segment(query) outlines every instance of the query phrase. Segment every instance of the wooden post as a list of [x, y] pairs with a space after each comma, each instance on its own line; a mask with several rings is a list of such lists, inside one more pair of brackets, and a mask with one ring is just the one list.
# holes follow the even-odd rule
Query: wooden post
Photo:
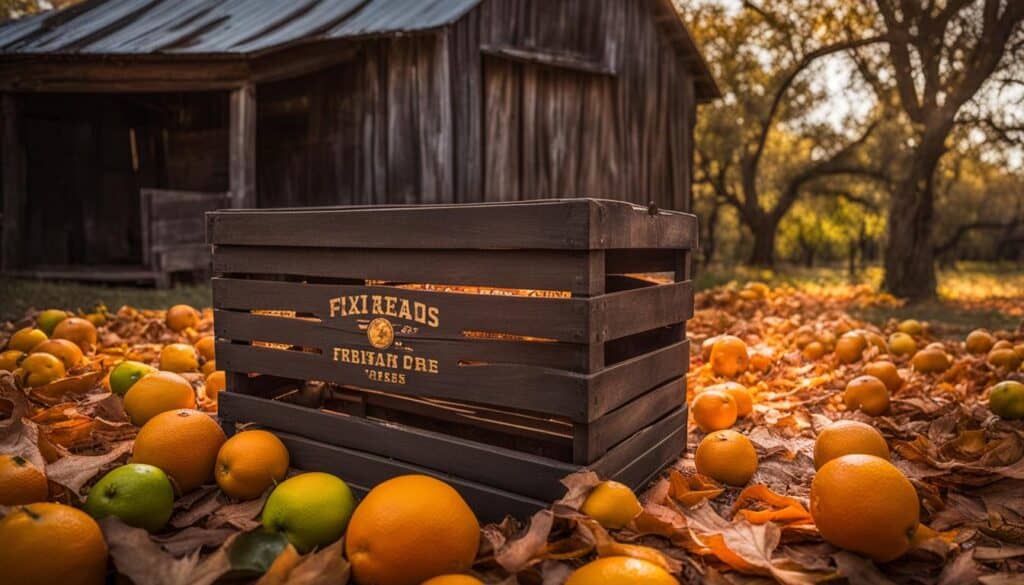
[[0, 261], [0, 269], [7, 272], [16, 269], [20, 261], [21, 237], [21, 225], [26, 197], [25, 190], [25, 163], [23, 147], [20, 137], [18, 106], [17, 97], [12, 94], [3, 94], [2, 99], [2, 136], [0, 146], [2, 160], [0, 160], [0, 186], [3, 196], [2, 257]]
[[232, 207], [241, 208], [256, 207], [256, 127], [257, 117], [255, 88], [253, 84], [249, 83], [232, 91], [230, 97], [229, 156], [229, 175]]

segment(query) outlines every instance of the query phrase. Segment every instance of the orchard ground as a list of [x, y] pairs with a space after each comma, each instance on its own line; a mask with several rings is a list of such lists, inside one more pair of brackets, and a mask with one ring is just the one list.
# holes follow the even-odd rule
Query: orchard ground
[[[931, 322], [940, 336], [961, 335], [977, 327], [993, 329], [1014, 329], [1024, 317], [1020, 307], [1024, 302], [1024, 267], [1018, 264], [960, 263], [954, 267], [941, 270], [939, 277], [939, 299], [911, 305], [866, 307], [852, 312], [857, 318], [879, 325], [891, 319], [916, 319]], [[0, 278], [0, 321], [19, 319], [29, 308], [56, 307], [91, 310], [100, 303], [115, 311], [121, 305], [158, 309], [182, 303], [197, 307], [212, 305], [210, 286], [203, 284], [183, 285], [168, 289], [156, 289], [138, 286], [110, 286], [64, 282], [50, 282]], [[752, 280], [765, 282], [772, 287], [788, 285], [810, 292], [825, 292], [839, 290], [852, 284], [866, 284], [876, 289], [882, 281], [881, 267], [869, 267], [851, 278], [845, 268], [820, 268], [784, 267], [776, 271], [750, 268], [713, 266], [698, 273], [696, 280], [697, 291], [733, 283], [738, 286]]]

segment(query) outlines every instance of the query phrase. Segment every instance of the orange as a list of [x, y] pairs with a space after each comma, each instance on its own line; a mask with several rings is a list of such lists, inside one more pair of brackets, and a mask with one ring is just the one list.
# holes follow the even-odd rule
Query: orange
[[218, 451], [226, 440], [224, 433], [214, 420], [206, 414], [194, 410], [182, 409], [162, 413], [155, 416], [144, 425], [137, 435], [132, 458], [132, 463], [144, 463], [156, 466], [172, 477], [179, 493], [186, 493], [213, 479], [213, 473]]
[[997, 341], [996, 341], [992, 347], [992, 349], [1013, 349], [1013, 344], [1008, 340], [1002, 339]]
[[892, 334], [889, 339], [888, 347], [888, 351], [895, 355], [910, 355], [917, 351], [917, 344], [913, 337], [906, 333], [898, 332]]
[[217, 360], [210, 360], [199, 367], [199, 373], [205, 375], [203, 376], [208, 376], [213, 373], [217, 371]]
[[42, 502], [15, 507], [0, 522], [0, 564], [2, 568], [3, 582], [21, 585], [102, 585], [105, 581], [107, 565], [107, 547], [100, 529], [95, 520], [80, 510], [61, 504]]
[[478, 579], [468, 575], [451, 574], [447, 575], [443, 575], [426, 580], [420, 585], [484, 585], [484, 583]]
[[45, 474], [30, 462], [18, 456], [0, 454], [0, 505], [11, 506], [15, 505], [46, 501], [49, 495], [48, 484]]
[[951, 364], [949, 357], [942, 349], [930, 346], [917, 352], [912, 359], [912, 364], [915, 370], [924, 373], [935, 373], [942, 372], [949, 368]]
[[166, 314], [166, 323], [169, 328], [176, 332], [180, 332], [188, 328], [194, 328], [199, 324], [200, 318], [200, 313], [194, 308], [185, 304], [180, 304], [171, 307]]
[[26, 353], [19, 350], [6, 350], [0, 353], [0, 370], [4, 370], [12, 372], [18, 368], [22, 360], [26, 357]]
[[205, 382], [204, 391], [207, 398], [216, 401], [219, 394], [221, 392], [226, 388], [226, 376], [224, 371], [216, 371], [211, 373], [206, 377]]
[[237, 434], [227, 440], [217, 454], [215, 470], [215, 479], [222, 490], [230, 497], [241, 500], [248, 500], [257, 498], [273, 485], [282, 481], [287, 473], [289, 464], [289, 456], [286, 446], [273, 434], [263, 430], [249, 430]]
[[658, 565], [644, 559], [622, 556], [611, 556], [597, 559], [581, 567], [573, 572], [565, 582], [565, 585], [678, 585], [678, 581], [670, 574]]
[[735, 423], [738, 415], [738, 410], [736, 402], [729, 393], [713, 390], [709, 390], [697, 394], [692, 401], [690, 410], [694, 421], [703, 432], [708, 432], [728, 428]]
[[183, 343], [173, 343], [165, 346], [161, 351], [159, 358], [159, 368], [162, 370], [179, 373], [198, 371], [199, 366], [197, 353], [193, 346]]
[[89, 321], [85, 319], [77, 317], [69, 317], [56, 325], [52, 338], [66, 339], [75, 343], [84, 351], [88, 351], [97, 344], [97, 331], [95, 325]]
[[745, 371], [749, 362], [746, 344], [737, 337], [729, 335], [719, 336], [712, 346], [710, 356], [711, 367], [715, 374], [728, 377], [733, 377]]
[[196, 404], [195, 392], [190, 383], [179, 375], [171, 372], [157, 371], [145, 375], [130, 387], [124, 398], [124, 407], [132, 422], [137, 426], [143, 426], [151, 419], [161, 413], [177, 409], [186, 409], [195, 408]]
[[894, 392], [900, 389], [904, 382], [896, 367], [892, 362], [882, 361], [870, 362], [865, 366], [864, 373], [875, 377], [882, 381], [890, 392]]
[[66, 371], [62, 361], [56, 357], [47, 353], [31, 354], [22, 361], [19, 369], [21, 373], [20, 377], [25, 387], [39, 387], [66, 376]]
[[836, 343], [835, 349], [835, 353], [840, 363], [846, 364], [860, 360], [863, 352], [867, 346], [867, 342], [862, 334], [855, 332], [849, 332], [842, 335]]
[[604, 481], [592, 490], [579, 510], [599, 522], [603, 527], [611, 529], [620, 529], [641, 513], [642, 507], [633, 491], [627, 486], [619, 482], [613, 481]]
[[67, 318], [69, 316], [65, 311], [57, 309], [48, 309], [40, 312], [37, 316], [36, 321], [38, 328], [42, 330], [48, 335], [52, 335], [53, 331], [57, 324]]
[[826, 350], [825, 345], [818, 341], [813, 341], [804, 346], [802, 353], [804, 359], [812, 361], [817, 360], [824, 356]]
[[835, 546], [865, 555], [876, 561], [883, 562], [894, 560], [909, 550], [919, 524], [919, 503], [916, 491], [908, 479], [890, 462], [872, 455], [850, 454], [829, 461], [817, 471], [811, 485], [810, 502], [811, 514], [823, 538]]
[[839, 420], [825, 427], [817, 436], [814, 448], [814, 462], [816, 470], [833, 459], [850, 454], [864, 454], [873, 455], [888, 460], [890, 456], [888, 446], [883, 436], [872, 426], [859, 421], [847, 420]]
[[751, 394], [745, 385], [733, 381], [729, 381], [722, 383], [708, 386], [697, 392], [715, 391], [724, 392], [730, 395], [736, 403], [737, 413], [737, 417], [746, 417], [753, 411], [753, 402]]
[[714, 343], [718, 341], [721, 336], [713, 336], [704, 340], [701, 345], [701, 357], [704, 362], [709, 362], [710, 360], [711, 353]]
[[870, 416], [879, 416], [887, 410], [890, 402], [888, 389], [882, 381], [874, 376], [868, 375], [862, 375], [848, 382], [844, 394], [844, 402], [849, 410], [859, 409]]
[[1013, 348], [995, 348], [990, 351], [987, 356], [987, 361], [991, 364], [998, 367], [1013, 370], [1017, 368], [1021, 365], [1021, 356], [1016, 353]]
[[194, 345], [195, 348], [200, 357], [207, 361], [211, 361], [215, 359], [215, 338], [210, 334], [199, 339]]
[[970, 353], [975, 354], [987, 353], [991, 350], [995, 343], [993, 336], [985, 329], [976, 329], [968, 334], [965, 341], [966, 350]]
[[899, 323], [897, 327], [898, 331], [911, 335], [923, 335], [924, 327], [922, 323], [914, 319], [908, 319]]
[[422, 475], [407, 475], [394, 478], [375, 486], [357, 507], [350, 521], [345, 538], [346, 556], [351, 564], [354, 580], [361, 585], [417, 585], [430, 578], [445, 574], [466, 572], [472, 565], [477, 553], [480, 537], [480, 526], [473, 512], [459, 494], [449, 485], [437, 479]]
[[748, 483], [758, 468], [758, 457], [751, 441], [745, 436], [733, 430], [720, 430], [708, 434], [699, 444], [694, 457], [696, 469], [700, 473], [725, 484], [738, 487]]
[[10, 338], [7, 343], [6, 350], [17, 350], [26, 353], [30, 352], [35, 346], [48, 339], [46, 333], [41, 330], [36, 328], [26, 327], [15, 332]]
[[54, 356], [60, 359], [67, 370], [81, 363], [84, 358], [84, 354], [78, 345], [66, 339], [51, 339], [42, 342], [34, 347], [30, 353], [46, 353]]
[[757, 350], [749, 353], [749, 369], [756, 371], [767, 371], [772, 366], [773, 360], [773, 356], [770, 350]]

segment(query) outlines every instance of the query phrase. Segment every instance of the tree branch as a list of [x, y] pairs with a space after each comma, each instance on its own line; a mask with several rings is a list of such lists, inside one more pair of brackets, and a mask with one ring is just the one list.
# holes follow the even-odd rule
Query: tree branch
[[878, 204], [874, 201], [868, 198], [853, 194], [846, 190], [831, 189], [825, 188], [823, 189], [814, 189], [813, 195], [833, 197], [846, 200], [850, 202], [861, 206], [871, 211], [878, 211]]
[[933, 253], [937, 256], [941, 255], [953, 249], [966, 234], [973, 231], [995, 229], [1008, 229], [1020, 225], [1024, 225], [1024, 218], [1016, 218], [1007, 222], [989, 221], [978, 221], [960, 225], [946, 241], [933, 247]]

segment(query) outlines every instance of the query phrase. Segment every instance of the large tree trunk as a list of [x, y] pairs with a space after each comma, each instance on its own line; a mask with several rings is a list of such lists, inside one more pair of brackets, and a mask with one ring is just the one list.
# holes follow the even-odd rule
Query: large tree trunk
[[885, 273], [884, 288], [895, 295], [915, 300], [935, 297], [937, 285], [932, 237], [932, 227], [934, 196], [932, 179], [938, 157], [931, 163], [918, 157], [907, 176], [898, 185], [891, 198], [888, 228], [888, 243], [884, 257]]
[[770, 268], [774, 267], [775, 261], [775, 242], [778, 224], [770, 215], [754, 222], [749, 225], [754, 239], [753, 246], [748, 262], [749, 265]]

